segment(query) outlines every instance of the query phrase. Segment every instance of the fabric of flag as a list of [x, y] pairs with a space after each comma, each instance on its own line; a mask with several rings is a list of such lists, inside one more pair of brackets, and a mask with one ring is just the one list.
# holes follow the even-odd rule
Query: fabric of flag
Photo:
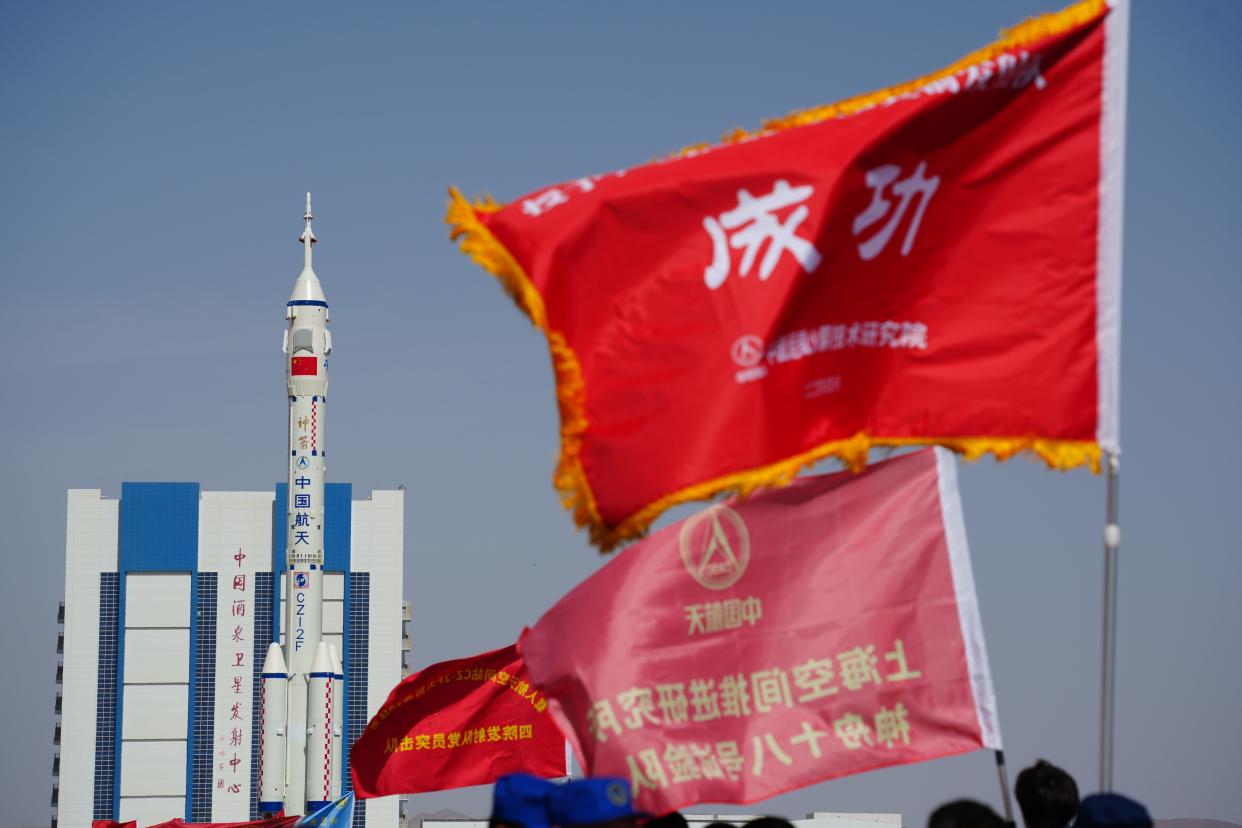
[[[189, 823], [180, 818], [177, 818], [151, 826], [149, 828], [293, 828], [300, 818], [296, 816], [275, 816], [258, 820], [241, 822], [219, 823]], [[131, 826], [136, 823], [130, 822], [124, 825]], [[93, 824], [93, 828], [99, 828], [99, 826]]]
[[546, 711], [548, 703], [544, 694], [534, 687], [514, 644], [482, 655], [439, 663], [406, 678], [398, 684], [351, 749], [349, 765], [357, 798], [434, 791], [489, 783], [506, 774], [520, 772], [548, 778], [566, 776], [565, 739]]
[[355, 798], [354, 793], [347, 793], [342, 797], [328, 804], [311, 814], [306, 815], [295, 823], [295, 828], [351, 828], [354, 810]]
[[951, 452], [936, 447], [849, 472], [800, 479], [790, 486], [709, 508], [628, 548], [563, 598], [520, 638], [519, 649], [588, 776], [620, 776], [630, 781], [638, 809], [658, 814], [699, 803], [747, 803], [839, 776], [1002, 745]]
[[753, 134], [740, 133], [665, 160], [545, 187], [507, 204], [468, 200], [452, 189], [447, 219], [464, 252], [495, 275], [548, 340], [557, 385], [561, 448], [554, 479], [566, 506], [602, 549], [641, 535], [661, 512], [681, 502], [786, 483], [807, 465], [831, 455], [861, 469], [871, 447], [938, 443], [971, 457], [1032, 452], [1053, 467], [1099, 466], [1102, 451], [1118, 451], [1118, 362], [1126, 7], [1089, 0], [1009, 29], [998, 41], [937, 72], [891, 88], [775, 119]]

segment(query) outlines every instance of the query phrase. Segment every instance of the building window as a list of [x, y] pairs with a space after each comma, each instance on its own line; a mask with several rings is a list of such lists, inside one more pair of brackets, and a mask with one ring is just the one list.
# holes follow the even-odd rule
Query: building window
[[97, 712], [94, 781], [93, 819], [112, 819], [115, 786], [117, 703], [119, 599], [119, 578], [116, 572], [100, 573], [100, 591], [97, 688]]
[[214, 739], [218, 572], [198, 572], [197, 577], [197, 611], [194, 634], [196, 642], [194, 673], [193, 726], [193, 748], [190, 799], [191, 822], [212, 822], [213, 743]]
[[262, 686], [261, 671], [268, 647], [272, 640], [274, 601], [274, 576], [272, 572], [257, 572], [254, 576], [254, 607], [253, 676], [250, 810], [250, 818], [256, 820], [263, 816], [259, 810], [261, 756], [261, 702]]
[[[348, 693], [348, 708], [346, 712], [346, 741], [342, 754], [347, 758], [351, 748], [367, 726], [367, 709], [369, 658], [369, 630], [370, 572], [349, 572], [348, 577], [349, 599], [348, 640], [346, 650], [346, 685]], [[365, 825], [366, 801], [356, 801], [353, 816], [353, 828], [361, 828]], [[352, 779], [346, 774], [343, 786], [345, 792], [352, 791]]]

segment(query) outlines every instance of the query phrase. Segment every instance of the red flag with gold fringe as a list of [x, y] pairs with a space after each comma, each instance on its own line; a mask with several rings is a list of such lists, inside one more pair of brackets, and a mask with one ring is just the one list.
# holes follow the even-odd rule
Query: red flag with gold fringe
[[1033, 452], [1054, 468], [1098, 467], [1102, 451], [1118, 451], [1118, 358], [1126, 7], [1090, 0], [1016, 26], [993, 43], [938, 72], [898, 86], [770, 121], [759, 131], [683, 152], [671, 159], [546, 187], [510, 203], [469, 202], [453, 189], [447, 219], [464, 252], [494, 274], [547, 338], [556, 375], [562, 445], [554, 480], [566, 505], [602, 549], [641, 535], [660, 513], [677, 503], [786, 483], [807, 464], [832, 455], [860, 469], [871, 447], [939, 443], [972, 457]]
[[532, 684], [515, 644], [481, 655], [434, 664], [400, 681], [350, 751], [350, 769], [357, 798], [432, 791], [489, 783], [507, 773], [523, 772], [548, 778], [566, 775], [565, 740], [546, 711], [547, 699]]

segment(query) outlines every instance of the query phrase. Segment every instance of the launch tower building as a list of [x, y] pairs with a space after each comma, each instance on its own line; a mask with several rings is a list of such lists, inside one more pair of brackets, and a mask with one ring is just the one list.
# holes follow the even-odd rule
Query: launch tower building
[[[52, 825], [86, 825], [95, 819], [136, 820], [142, 826], [180, 817], [189, 822], [244, 821], [271, 809], [299, 814], [348, 790], [347, 750], [402, 676], [409, 608], [401, 599], [403, 568], [403, 491], [372, 491], [368, 499], [354, 500], [351, 484], [325, 482], [327, 366], [331, 346], [326, 299], [312, 267], [311, 211], [308, 194], [303, 241], [305, 264], [286, 309], [285, 372], [289, 416], [288, 481], [268, 491], [204, 492], [197, 483], [122, 483], [119, 500], [104, 497], [99, 489], [71, 489], [68, 496], [65, 599], [62, 607], [56, 726]], [[395, 797], [357, 803], [354, 826], [395, 828], [400, 815]]]

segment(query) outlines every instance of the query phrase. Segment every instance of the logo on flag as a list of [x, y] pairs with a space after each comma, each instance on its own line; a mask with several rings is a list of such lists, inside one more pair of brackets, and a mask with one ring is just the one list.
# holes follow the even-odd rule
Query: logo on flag
[[708, 589], [721, 590], [733, 585], [743, 576], [750, 559], [750, 542], [745, 523], [737, 512], [724, 505], [717, 505], [683, 522], [679, 537], [681, 556], [687, 570], [697, 582]]

